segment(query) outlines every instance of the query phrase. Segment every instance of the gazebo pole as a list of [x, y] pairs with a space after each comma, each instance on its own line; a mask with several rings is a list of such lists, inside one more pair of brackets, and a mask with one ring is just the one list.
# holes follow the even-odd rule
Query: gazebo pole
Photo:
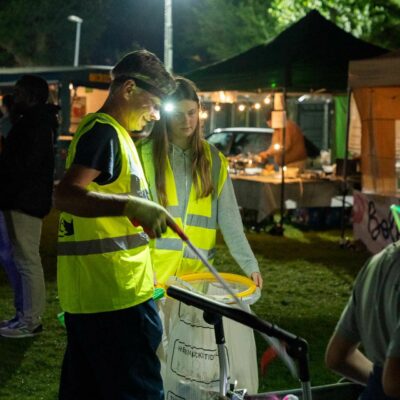
[[348, 150], [349, 145], [350, 127], [351, 98], [352, 91], [350, 87], [348, 87], [347, 92], [348, 99], [347, 100], [347, 109], [346, 128], [345, 151], [343, 163], [342, 178], [343, 178], [342, 185], [342, 198], [341, 221], [341, 235], [339, 243], [340, 247], [345, 247], [347, 240], [345, 237], [345, 216], [346, 196], [348, 192], [347, 177]]
[[285, 162], [286, 140], [286, 85], [283, 89], [282, 98], [282, 110], [277, 110], [274, 103], [274, 111], [278, 111], [284, 113], [283, 120], [282, 132], [281, 153], [281, 169], [280, 202], [280, 218], [279, 223], [275, 223], [273, 227], [270, 229], [269, 233], [273, 235], [279, 236], [283, 236], [284, 230], [283, 224], [284, 220], [285, 204]]
[[[283, 227], [285, 207], [285, 162], [286, 140], [286, 122], [284, 126], [282, 129], [282, 141], [281, 164], [281, 182], [280, 205], [280, 222], [278, 226], [278, 230], [280, 232], [276, 234], [283, 235], [284, 227]], [[286, 102], [285, 96], [285, 92], [284, 95], [284, 102]]]

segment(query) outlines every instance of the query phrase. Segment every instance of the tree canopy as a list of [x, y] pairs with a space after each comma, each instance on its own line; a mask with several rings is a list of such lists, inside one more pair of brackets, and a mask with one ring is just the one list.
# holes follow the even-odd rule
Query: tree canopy
[[296, 21], [313, 9], [317, 9], [325, 17], [343, 29], [351, 33], [357, 37], [385, 47], [394, 49], [400, 47], [400, 0], [304, 0], [300, 1], [296, 0], [273, 0], [268, 12], [275, 20], [281, 30], [285, 29], [288, 25]]
[[[64, 0], [16, 0], [8, 1], [2, 0], [0, 6], [0, 66], [21, 65], [72, 65], [75, 41], [76, 24], [67, 20], [68, 15], [74, 14], [83, 18], [80, 52], [80, 64], [114, 64], [121, 55], [134, 49], [144, 47], [163, 57], [164, 13], [162, 0]], [[173, 0], [174, 67], [177, 72], [193, 70], [203, 65], [229, 57], [270, 40], [312, 9], [316, 9], [329, 20], [358, 37], [381, 46], [393, 49], [400, 47], [400, 0]]]
[[178, 32], [174, 41], [176, 50], [191, 58], [191, 62], [187, 64], [185, 69], [188, 70], [233, 56], [259, 44], [265, 43], [272, 39], [279, 33], [314, 9], [318, 10], [325, 17], [343, 29], [351, 33], [356, 37], [386, 48], [395, 49], [400, 47], [400, 0], [225, 0], [198, 0], [191, 4], [189, 10], [192, 20], [187, 24], [181, 24]]
[[70, 14], [77, 14], [85, 20], [82, 29], [86, 33], [82, 36], [81, 51], [82, 60], [89, 58], [91, 47], [100, 36], [105, 28], [104, 24], [99, 23], [110, 7], [111, 0], [93, 0], [85, 2], [78, 0], [37, 0], [33, 2], [28, 2], [24, 0], [1, 1], [0, 12], [0, 46], [4, 54], [8, 54], [8, 59], [12, 58], [15, 65], [68, 64], [73, 60], [76, 25], [66, 19]]
[[[234, 0], [197, 0], [194, 4], [192, 3], [182, 17], [182, 9], [176, 14], [182, 23], [178, 24], [175, 43], [178, 51], [185, 54], [187, 59], [191, 59], [187, 67], [195, 66], [226, 58], [251, 47], [264, 42], [274, 36], [276, 32], [274, 19], [268, 12], [269, 0], [248, 0], [244, 1]], [[190, 23], [184, 23], [183, 18], [190, 21]]]

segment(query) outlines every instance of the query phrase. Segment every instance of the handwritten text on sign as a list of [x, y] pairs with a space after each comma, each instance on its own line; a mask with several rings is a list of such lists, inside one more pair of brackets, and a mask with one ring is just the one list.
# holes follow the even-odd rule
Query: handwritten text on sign
[[354, 191], [353, 218], [353, 228], [354, 238], [362, 241], [372, 253], [377, 253], [389, 244], [394, 242], [400, 239], [400, 234], [397, 228], [392, 214], [390, 210], [391, 204], [400, 204], [400, 199], [388, 196], [382, 196], [374, 194], [368, 194]]

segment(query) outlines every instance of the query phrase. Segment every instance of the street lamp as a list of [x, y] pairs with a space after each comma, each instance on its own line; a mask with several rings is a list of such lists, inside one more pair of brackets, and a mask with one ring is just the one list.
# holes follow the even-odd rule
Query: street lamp
[[79, 55], [80, 39], [81, 25], [83, 21], [83, 19], [79, 17], [74, 15], [70, 15], [69, 17], [68, 15], [68, 20], [77, 24], [76, 27], [76, 36], [75, 45], [74, 64], [75, 68], [79, 63]]
[[169, 72], [172, 72], [173, 66], [173, 55], [172, 32], [172, 0], [164, 0], [164, 14], [165, 12], [164, 21], [164, 64], [166, 68]]

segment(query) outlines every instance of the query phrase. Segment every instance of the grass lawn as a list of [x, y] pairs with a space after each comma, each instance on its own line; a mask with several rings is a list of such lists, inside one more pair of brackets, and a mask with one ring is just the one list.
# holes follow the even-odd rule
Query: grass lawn
[[[310, 347], [310, 365], [312, 386], [337, 382], [337, 377], [324, 368], [323, 359], [326, 344], [350, 292], [353, 279], [369, 255], [365, 252], [339, 248], [339, 231], [304, 232], [288, 226], [283, 237], [277, 237], [262, 233], [249, 233], [248, 238], [259, 262], [265, 283], [262, 297], [252, 308], [258, 316], [306, 339]], [[0, 338], [0, 400], [52, 400], [57, 398], [57, 394], [61, 361], [65, 345], [65, 332], [56, 319], [59, 309], [56, 287], [55, 254], [56, 226], [57, 214], [53, 212], [45, 219], [42, 242], [42, 250], [47, 286], [47, 308], [44, 318], [44, 333], [38, 337], [16, 340]], [[260, 378], [260, 392], [299, 387], [298, 381], [292, 377], [280, 360], [275, 360], [270, 365], [265, 377]], [[0, 270], [0, 319], [11, 317], [13, 311], [12, 302], [12, 295], [2, 270]], [[222, 241], [218, 246], [218, 255], [216, 259], [216, 267], [221, 271], [239, 272]], [[257, 343], [259, 355], [263, 353], [268, 345], [258, 336]]]

